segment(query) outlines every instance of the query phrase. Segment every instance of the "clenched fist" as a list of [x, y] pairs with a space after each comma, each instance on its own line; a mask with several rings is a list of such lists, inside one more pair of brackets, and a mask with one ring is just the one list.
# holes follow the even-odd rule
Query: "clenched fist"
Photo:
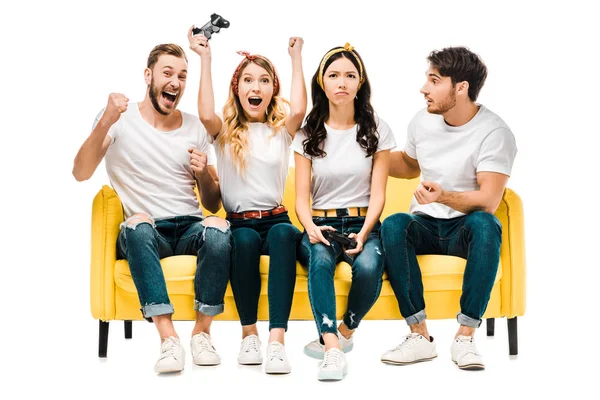
[[125, 95], [118, 93], [110, 93], [106, 107], [102, 118], [111, 126], [119, 120], [121, 114], [126, 111], [128, 107], [128, 103], [129, 99]]
[[190, 154], [190, 165], [192, 170], [194, 174], [197, 179], [202, 175], [207, 172], [207, 154], [199, 151], [193, 148], [189, 148], [188, 151]]
[[291, 57], [297, 57], [301, 55], [301, 53], [303, 46], [303, 39], [300, 37], [292, 37], [289, 39], [288, 48], [288, 52]]

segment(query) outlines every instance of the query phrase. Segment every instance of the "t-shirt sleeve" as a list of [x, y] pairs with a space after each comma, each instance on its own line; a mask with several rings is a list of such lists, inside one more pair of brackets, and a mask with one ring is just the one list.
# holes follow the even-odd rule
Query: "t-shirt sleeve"
[[[111, 141], [110, 144], [112, 145], [114, 142], [117, 136], [118, 131], [117, 127], [118, 123], [119, 125], [120, 119], [110, 127], [108, 131], [107, 135], [111, 137]], [[102, 117], [105, 111], [104, 107], [97, 115], [93, 123], [92, 127], [92, 131], [94, 130]]]
[[510, 176], [515, 157], [517, 153], [517, 149], [515, 139], [511, 131], [507, 128], [498, 128], [489, 134], [482, 143], [476, 162], [476, 172], [498, 172]]
[[417, 117], [415, 116], [408, 125], [406, 141], [404, 150], [407, 155], [413, 159], [417, 159], [416, 148], [416, 139], [415, 141], [416, 133], [416, 121]]
[[298, 153], [306, 158], [311, 158], [311, 157], [305, 154], [304, 151], [303, 143], [306, 138], [305, 132], [301, 129], [300, 130], [296, 132], [294, 139], [293, 139], [291, 147], [294, 152]]
[[396, 147], [396, 143], [394, 135], [391, 129], [387, 123], [379, 118], [377, 130], [378, 129], [379, 138], [378, 147], [376, 152], [392, 149]]

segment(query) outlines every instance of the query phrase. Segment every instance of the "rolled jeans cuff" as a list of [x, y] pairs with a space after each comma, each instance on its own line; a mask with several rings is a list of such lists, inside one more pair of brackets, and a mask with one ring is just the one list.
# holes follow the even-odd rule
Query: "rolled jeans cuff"
[[224, 304], [216, 305], [210, 305], [200, 302], [197, 300], [195, 300], [194, 305], [194, 310], [196, 310], [201, 313], [208, 316], [215, 316], [223, 312], [224, 310]]
[[150, 319], [155, 316], [174, 314], [174, 309], [172, 304], [150, 304], [142, 307], [141, 309], [144, 319]]
[[423, 321], [427, 318], [424, 310], [422, 310], [406, 318], [405, 319], [405, 320], [408, 325], [412, 325], [417, 324]]
[[479, 319], [474, 319], [465, 315], [466, 314], [458, 313], [457, 316], [457, 320], [460, 325], [462, 325], [474, 328], [479, 328], [483, 320]]

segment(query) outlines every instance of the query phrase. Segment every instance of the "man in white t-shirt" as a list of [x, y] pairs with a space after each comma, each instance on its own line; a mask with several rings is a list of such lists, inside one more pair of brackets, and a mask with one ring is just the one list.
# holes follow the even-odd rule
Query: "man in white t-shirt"
[[211, 147], [205, 130], [197, 117], [177, 110], [177, 105], [184, 92], [187, 74], [187, 59], [182, 48], [174, 44], [163, 44], [155, 47], [150, 53], [144, 73], [147, 89], [145, 99], [128, 107], [129, 99], [122, 94], [114, 93], [109, 96], [107, 105], [96, 118], [91, 133], [80, 149], [74, 161], [73, 175], [79, 181], [88, 180], [105, 157], [108, 176], [123, 205], [125, 221], [122, 225], [117, 244], [118, 258], [127, 260], [139, 297], [143, 317], [154, 322], [161, 339], [161, 354], [154, 370], [159, 373], [181, 371], [185, 363], [185, 354], [171, 319], [174, 309], [169, 298], [160, 259], [175, 255], [196, 255], [195, 295], [196, 323], [192, 332], [191, 347], [194, 363], [200, 365], [216, 365], [221, 361], [211, 342], [210, 327], [213, 317], [223, 311], [225, 290], [229, 279], [231, 244], [231, 234], [226, 221], [217, 217], [204, 218], [194, 190], [197, 185], [202, 203], [211, 213], [220, 209], [220, 193]]
[[464, 47], [454, 47], [432, 52], [428, 57], [429, 67], [425, 83], [421, 90], [427, 102], [427, 108], [417, 113], [409, 125], [405, 150], [391, 153], [390, 176], [409, 179], [421, 176], [421, 182], [414, 194], [409, 213], [398, 213], [387, 218], [382, 225], [381, 233], [389, 279], [398, 301], [401, 313], [412, 331], [400, 345], [381, 356], [384, 363], [405, 364], [434, 359], [437, 355], [436, 344], [427, 330], [422, 278], [416, 256], [422, 254], [441, 254], [461, 257], [467, 259], [460, 302], [461, 310], [456, 318], [460, 326], [451, 347], [452, 360], [462, 369], [484, 369], [484, 364], [474, 342], [474, 335], [487, 306], [499, 263], [502, 225], [493, 214], [499, 205], [512, 168], [517, 149], [512, 132], [502, 119], [483, 106], [475, 102], [487, 76], [487, 68], [478, 56]]

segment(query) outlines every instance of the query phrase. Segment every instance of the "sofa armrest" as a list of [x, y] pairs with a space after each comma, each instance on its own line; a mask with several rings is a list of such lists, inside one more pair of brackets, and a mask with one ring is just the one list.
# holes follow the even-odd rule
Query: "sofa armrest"
[[526, 271], [525, 248], [523, 204], [519, 196], [511, 189], [507, 188], [504, 193], [501, 203], [495, 215], [499, 219], [503, 226], [501, 251], [502, 275], [501, 280], [502, 314], [508, 318], [524, 315], [526, 302]]
[[116, 245], [121, 223], [124, 219], [122, 205], [120, 200], [116, 193], [111, 187], [104, 185], [94, 198], [92, 208], [91, 241], [90, 302], [92, 316], [97, 319], [107, 321], [113, 319], [115, 315], [115, 295], [114, 268], [116, 260]]

